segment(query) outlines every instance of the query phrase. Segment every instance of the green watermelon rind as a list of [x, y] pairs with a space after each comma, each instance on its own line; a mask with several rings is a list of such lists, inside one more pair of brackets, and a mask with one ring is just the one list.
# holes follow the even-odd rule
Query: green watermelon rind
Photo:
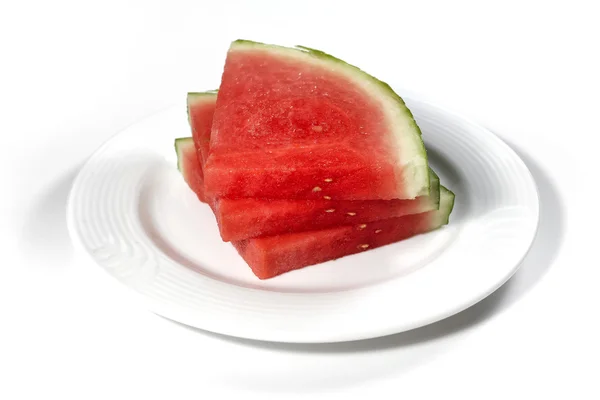
[[429, 168], [430, 187], [429, 198], [433, 203], [435, 209], [439, 209], [440, 205], [440, 196], [441, 198], [440, 191], [440, 179], [439, 177], [432, 168]]
[[441, 185], [440, 188], [440, 207], [436, 215], [436, 221], [433, 223], [437, 226], [441, 226], [449, 224], [450, 216], [454, 208], [455, 202], [455, 195], [452, 191]]
[[[410, 181], [417, 181], [416, 187], [420, 190], [413, 193], [413, 197], [428, 195], [430, 190], [429, 178], [428, 159], [427, 153], [423, 139], [421, 130], [416, 121], [413, 115], [402, 98], [391, 88], [389, 84], [378, 79], [357, 67], [320, 50], [298, 45], [294, 47], [286, 47], [242, 39], [239, 39], [232, 42], [230, 49], [240, 46], [263, 48], [265, 47], [277, 50], [290, 51], [307, 54], [317, 59], [338, 65], [355, 76], [358, 75], [361, 79], [356, 80], [357, 84], [360, 80], [367, 80], [374, 83], [377, 86], [386, 94], [395, 101], [401, 114], [408, 123], [408, 131], [401, 134], [394, 133], [395, 136], [400, 135], [403, 139], [395, 139], [403, 142], [399, 149], [405, 148], [406, 142], [412, 142], [416, 156], [402, 166], [403, 176], [402, 182], [404, 183], [406, 178]], [[401, 156], [400, 159], [405, 161], [406, 157]], [[415, 178], [416, 174], [421, 176]]]

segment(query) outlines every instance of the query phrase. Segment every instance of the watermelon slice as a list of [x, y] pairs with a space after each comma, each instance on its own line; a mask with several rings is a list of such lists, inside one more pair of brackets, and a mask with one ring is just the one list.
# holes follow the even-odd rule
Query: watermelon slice
[[383, 246], [420, 234], [434, 230], [448, 223], [454, 202], [454, 194], [442, 186], [441, 193], [440, 209], [423, 213], [377, 221], [368, 224], [350, 225], [315, 231], [302, 232], [249, 239], [233, 242], [234, 246], [258, 278], [267, 279], [289, 271], [335, 259]]
[[192, 130], [195, 147], [199, 152], [200, 161], [203, 166], [208, 156], [211, 128], [215, 109], [217, 90], [198, 93], [188, 93], [187, 100], [188, 120]]
[[[267, 236], [300, 231], [322, 229], [342, 225], [368, 222], [429, 211], [439, 207], [439, 179], [434, 172], [430, 171], [430, 183], [431, 191], [429, 196], [422, 196], [414, 200], [366, 200], [362, 201], [334, 200], [326, 196], [318, 200], [294, 200], [274, 199], [268, 200], [251, 198], [237, 199], [220, 198], [211, 203], [217, 219], [221, 236], [224, 241], [242, 240], [250, 237]], [[204, 161], [210, 143], [211, 133], [210, 129], [217, 96], [215, 92], [209, 93], [188, 93], [188, 110], [194, 141], [200, 162]], [[180, 139], [180, 146], [186, 146], [191, 151], [190, 143], [185, 144], [185, 139]]]
[[175, 148], [178, 160], [178, 169], [183, 176], [185, 181], [192, 190], [197, 196], [201, 202], [207, 203], [214, 211], [214, 199], [208, 199], [205, 193], [203, 175], [203, 170], [193, 141], [190, 137], [183, 139], [175, 139]]
[[[326, 229], [244, 239], [231, 242], [258, 278], [267, 279], [289, 271], [382, 246], [439, 228], [447, 223], [454, 204], [454, 194], [440, 185], [440, 202], [439, 209], [422, 213], [372, 222], [340, 226]], [[202, 170], [192, 138], [176, 139], [176, 148], [178, 156], [178, 166], [185, 180], [201, 201], [206, 202], [215, 210], [215, 203], [213, 198], [205, 193], [202, 175], [198, 170]]]
[[431, 196], [420, 197], [414, 200], [368, 200], [358, 201], [342, 200], [338, 201], [318, 200], [265, 200], [248, 198], [235, 200], [227, 199], [220, 199], [213, 203], [215, 215], [217, 219], [221, 236], [224, 241], [231, 241], [260, 236], [267, 236], [301, 231], [322, 229], [342, 225], [369, 222], [419, 213], [438, 209], [440, 194], [439, 177], [431, 173], [432, 182]]
[[327, 196], [337, 200], [412, 199], [429, 194], [429, 177], [427, 157], [420, 130], [404, 102], [389, 86], [355, 67], [320, 51], [302, 47], [289, 48], [239, 40], [232, 43], [228, 52], [216, 106], [209, 152], [204, 171], [206, 190], [215, 197], [239, 198], [244, 197], [317, 200]]

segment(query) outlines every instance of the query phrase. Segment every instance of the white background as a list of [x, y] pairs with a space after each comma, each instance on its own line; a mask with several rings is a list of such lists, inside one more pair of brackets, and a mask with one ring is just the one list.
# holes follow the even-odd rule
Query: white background
[[[84, 2], [59, 0], [0, 2], [0, 228], [3, 272], [0, 278], [0, 399], [177, 399], [222, 398], [230, 391], [248, 398], [282, 398], [294, 394], [320, 394], [327, 398], [443, 398], [458, 396], [464, 399], [542, 398], [552, 394], [571, 399], [600, 399], [598, 380], [600, 281], [597, 169], [599, 139], [600, 25], [593, 1], [471, 1], [363, 1], [357, 4], [347, 1], [116, 1]], [[173, 103], [188, 91], [216, 88], [229, 41], [238, 38], [309, 46], [326, 50], [391, 83], [402, 94], [413, 93], [470, 117], [497, 133], [519, 152], [532, 171], [540, 188], [542, 217], [538, 239], [520, 271], [507, 285], [478, 305], [448, 320], [408, 333], [363, 342], [331, 345], [279, 345], [238, 340], [193, 330], [165, 320], [143, 309], [129, 293], [100, 269], [76, 259], [65, 228], [65, 203], [72, 179], [86, 157], [114, 133], [145, 116]]]

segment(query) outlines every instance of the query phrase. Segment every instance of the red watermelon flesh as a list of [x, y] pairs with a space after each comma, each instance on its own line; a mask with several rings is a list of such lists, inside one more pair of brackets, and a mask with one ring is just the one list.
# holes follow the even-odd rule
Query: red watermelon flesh
[[[432, 181], [430, 196], [422, 196], [414, 200], [371, 200], [357, 201], [328, 199], [326, 195], [317, 200], [260, 199], [250, 198], [233, 199], [221, 198], [211, 202], [217, 219], [221, 236], [224, 241], [235, 241], [252, 237], [267, 236], [301, 231], [322, 229], [336, 226], [368, 222], [429, 211], [439, 208], [439, 178], [431, 171], [430, 176]], [[200, 162], [205, 160], [211, 138], [210, 128], [218, 94], [214, 93], [189, 93], [188, 98], [188, 112], [193, 136]]]
[[442, 187], [440, 210], [377, 221], [367, 224], [349, 225], [320, 230], [254, 238], [233, 242], [233, 244], [257, 277], [261, 279], [268, 279], [286, 272], [372, 249], [403, 240], [438, 228], [447, 223], [454, 199], [453, 193]]
[[402, 99], [387, 85], [355, 67], [322, 52], [305, 48], [293, 49], [245, 41], [235, 41], [228, 51], [215, 111], [209, 155], [204, 169], [206, 189], [216, 197], [239, 198], [243, 197], [318, 200], [326, 196], [336, 200], [412, 199], [429, 193], [429, 173], [426, 153], [419, 128]]
[[[298, 201], [241, 199], [228, 201], [217, 201], [215, 211], [223, 240], [227, 241], [240, 240], [250, 237], [267, 236], [285, 233], [323, 229], [336, 226], [374, 221], [418, 213], [438, 208], [430, 202], [425, 203], [418, 200], [393, 200], [396, 204], [369, 204], [369, 201], [326, 201], [314, 200]], [[357, 203], [349, 206], [350, 202]]]
[[[268, 279], [289, 271], [368, 250], [398, 241], [436, 229], [447, 223], [454, 203], [454, 194], [441, 186], [440, 208], [437, 210], [367, 223], [339, 226], [333, 228], [245, 239], [231, 242], [258, 278]], [[198, 171], [202, 167], [198, 159], [192, 138], [177, 139], [176, 144], [180, 170], [185, 180], [201, 201], [207, 202], [214, 209], [213, 198], [205, 194], [202, 176]]]

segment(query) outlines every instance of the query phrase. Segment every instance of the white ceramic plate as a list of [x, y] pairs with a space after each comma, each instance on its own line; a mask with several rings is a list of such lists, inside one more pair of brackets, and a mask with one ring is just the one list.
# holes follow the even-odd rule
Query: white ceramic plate
[[190, 136], [185, 104], [180, 104], [130, 127], [110, 140], [90, 158], [75, 180], [69, 200], [69, 228], [74, 241], [111, 275], [143, 296], [151, 310], [165, 317], [202, 329], [245, 338], [287, 342], [333, 342], [377, 337], [416, 328], [452, 315], [478, 302], [499, 287], [515, 272], [534, 239], [538, 222], [538, 198], [534, 180], [525, 165], [511, 149], [490, 132], [458, 116], [417, 100], [406, 99], [422, 130], [432, 165], [441, 177], [441, 182], [456, 193], [456, 203], [450, 224], [442, 229], [388, 246], [288, 273], [267, 281], [258, 281], [230, 244], [221, 242], [212, 212], [190, 191], [177, 170], [173, 138]]

